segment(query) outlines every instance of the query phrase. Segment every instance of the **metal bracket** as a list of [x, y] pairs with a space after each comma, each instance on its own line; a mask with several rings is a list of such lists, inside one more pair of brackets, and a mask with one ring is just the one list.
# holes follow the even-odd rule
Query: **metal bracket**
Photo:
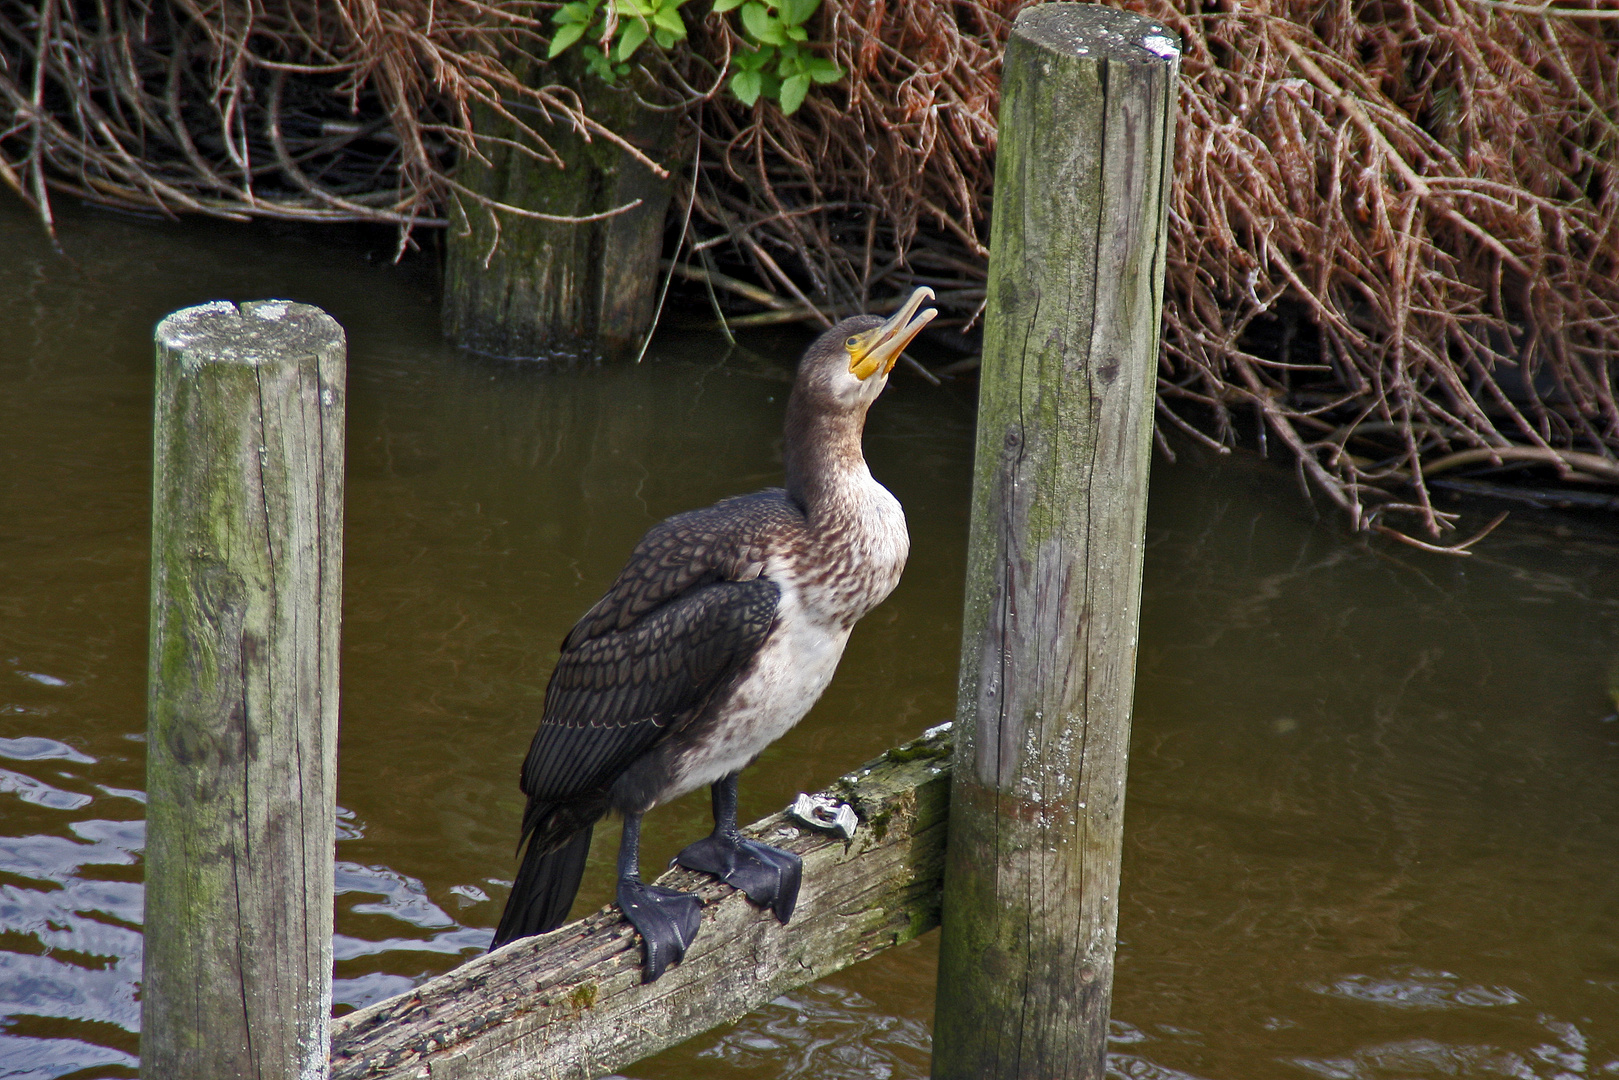
[[823, 794], [812, 795], [800, 793], [789, 811], [791, 815], [803, 823], [819, 829], [838, 832], [846, 839], [852, 839], [858, 827], [858, 819], [852, 807]]

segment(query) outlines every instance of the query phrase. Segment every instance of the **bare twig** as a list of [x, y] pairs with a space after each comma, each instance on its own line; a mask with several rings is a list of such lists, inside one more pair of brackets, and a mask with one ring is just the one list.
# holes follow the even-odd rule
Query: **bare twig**
[[[1425, 476], [1484, 461], [1556, 465], [1562, 481], [1614, 480], [1619, 459], [1619, 273], [1619, 11], [1580, 0], [1393, 0], [1376, 6], [1257, 0], [1189, 13], [1173, 0], [1105, 0], [1148, 14], [1184, 40], [1166, 276], [1158, 420], [1225, 451], [1247, 430], [1282, 443], [1309, 484], [1368, 530], [1408, 514], [1435, 539], [1450, 526], [1428, 497]], [[645, 154], [582, 108], [579, 94], [553, 81], [545, 61], [551, 4], [481, 0], [281, 0], [242, 6], [148, 0], [19, 0], [0, 9], [0, 183], [31, 201], [49, 227], [53, 193], [171, 214], [394, 223], [404, 249], [414, 228], [447, 224], [449, 206], [499, 216], [545, 216], [474, 195], [455, 180], [456, 162], [498, 148], [564, 167], [545, 135], [565, 128]], [[824, 0], [811, 35], [848, 78], [812, 93], [792, 118], [766, 102], [747, 109], [721, 92], [743, 40], [732, 16], [693, 18], [687, 47], [636, 56], [696, 120], [698, 147], [682, 212], [698, 240], [670, 275], [703, 283], [722, 324], [832, 320], [924, 283], [935, 290], [941, 326], [972, 327], [982, 314], [1001, 49], [1023, 0], [913, 1]], [[477, 130], [479, 112], [511, 125], [500, 137]], [[718, 292], [756, 309], [728, 318]]]
[[1468, 556], [1472, 554], [1470, 548], [1489, 535], [1509, 516], [1509, 512], [1502, 512], [1482, 530], [1467, 540], [1451, 545], [1437, 545], [1424, 542], [1383, 524], [1374, 521], [1371, 527], [1379, 533], [1418, 549], [1438, 554], [1458, 556]]

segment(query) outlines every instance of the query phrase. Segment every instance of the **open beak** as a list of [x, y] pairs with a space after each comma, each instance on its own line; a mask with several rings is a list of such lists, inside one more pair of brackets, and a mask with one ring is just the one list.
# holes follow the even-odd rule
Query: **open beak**
[[923, 304], [934, 297], [933, 290], [924, 286], [916, 289], [902, 307], [881, 325], [855, 337], [849, 344], [851, 373], [863, 381], [880, 371], [885, 375], [890, 372], [909, 343], [938, 313], [933, 307], [920, 310]]

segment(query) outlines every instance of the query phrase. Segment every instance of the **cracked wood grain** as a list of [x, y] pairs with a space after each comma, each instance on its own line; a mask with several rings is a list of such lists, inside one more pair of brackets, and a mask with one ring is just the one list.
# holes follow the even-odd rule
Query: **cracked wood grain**
[[309, 1080], [325, 1076], [330, 998], [343, 483], [345, 339], [341, 326], [316, 308], [279, 301], [242, 304], [218, 302], [176, 312], [157, 326], [151, 617], [147, 752], [147, 822], [141, 1053], [143, 1076], [168, 1080], [235, 1077]]
[[1115, 937], [1124, 787], [1134, 673], [1154, 381], [1158, 349], [1178, 55], [1173, 34], [1142, 16], [1086, 4], [1044, 4], [1020, 13], [1005, 55], [979, 415], [933, 1066], [934, 1078], [1102, 1078]]
[[947, 811], [950, 744], [947, 725], [888, 753], [833, 784], [828, 793], [852, 806], [862, 822], [853, 840], [807, 830], [776, 813], [744, 831], [797, 853], [804, 859], [803, 885], [793, 919], [785, 928], [734, 890], [700, 874], [678, 868], [660, 877], [659, 884], [697, 893], [704, 901], [703, 926], [684, 959], [651, 985], [642, 984], [642, 948], [633, 930], [611, 906], [545, 935], [520, 939], [401, 995], [333, 1021], [332, 1080], [401, 1080], [423, 1078], [590, 1080], [737, 1018], [788, 991], [902, 943], [937, 925]]

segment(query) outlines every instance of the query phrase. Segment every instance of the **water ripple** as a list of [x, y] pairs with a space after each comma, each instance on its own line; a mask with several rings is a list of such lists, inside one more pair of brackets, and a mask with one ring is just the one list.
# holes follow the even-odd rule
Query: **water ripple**
[[915, 1019], [890, 1014], [860, 993], [829, 983], [809, 985], [782, 996], [745, 1018], [697, 1057], [722, 1062], [733, 1068], [767, 1067], [784, 1080], [836, 1077], [840, 1080], [890, 1080], [926, 1076], [932, 1040], [927, 1025]]
[[487, 929], [463, 927], [428, 939], [398, 937], [379, 940], [368, 940], [341, 934], [334, 935], [333, 944], [334, 960], [341, 961], [391, 952], [428, 952], [452, 954], [468, 951], [486, 952], [493, 938], [493, 932]]
[[39, 736], [28, 736], [16, 738], [0, 738], [0, 756], [18, 760], [36, 760], [59, 759], [81, 764], [95, 764], [97, 759], [74, 749], [63, 742]]
[[335, 893], [339, 895], [354, 892], [378, 894], [384, 898], [380, 903], [355, 904], [350, 908], [353, 912], [386, 915], [422, 928], [436, 928], [456, 925], [456, 921], [429, 899], [421, 881], [385, 867], [370, 866], [340, 861], [336, 866]]
[[72, 823], [68, 828], [91, 843], [77, 843], [66, 837], [43, 835], [16, 837], [0, 837], [0, 871], [27, 878], [64, 882], [85, 865], [131, 865], [144, 842], [144, 821], [124, 822], [91, 820]]
[[1492, 1007], [1516, 1004], [1522, 1001], [1521, 996], [1509, 988], [1464, 985], [1458, 977], [1448, 972], [1411, 969], [1403, 976], [1384, 977], [1358, 974], [1346, 976], [1329, 985], [1316, 985], [1309, 988], [1316, 993], [1397, 1008], [1434, 1009]]
[[333, 1004], [359, 1010], [390, 997], [410, 991], [424, 979], [425, 975], [416, 977], [376, 972], [353, 978], [338, 978], [333, 981]]
[[48, 1080], [88, 1069], [112, 1065], [133, 1069], [138, 1066], [138, 1059], [127, 1053], [75, 1039], [50, 1039], [0, 1035], [0, 1080]]
[[130, 1032], [138, 1032], [140, 1013], [134, 987], [139, 972], [117, 962], [105, 968], [88, 967], [62, 961], [53, 957], [0, 951], [0, 999], [8, 1016], [25, 1015], [110, 1023]]
[[9, 793], [17, 795], [24, 802], [53, 809], [66, 810], [79, 809], [93, 801], [93, 796], [65, 791], [25, 775], [0, 768], [0, 793]]

